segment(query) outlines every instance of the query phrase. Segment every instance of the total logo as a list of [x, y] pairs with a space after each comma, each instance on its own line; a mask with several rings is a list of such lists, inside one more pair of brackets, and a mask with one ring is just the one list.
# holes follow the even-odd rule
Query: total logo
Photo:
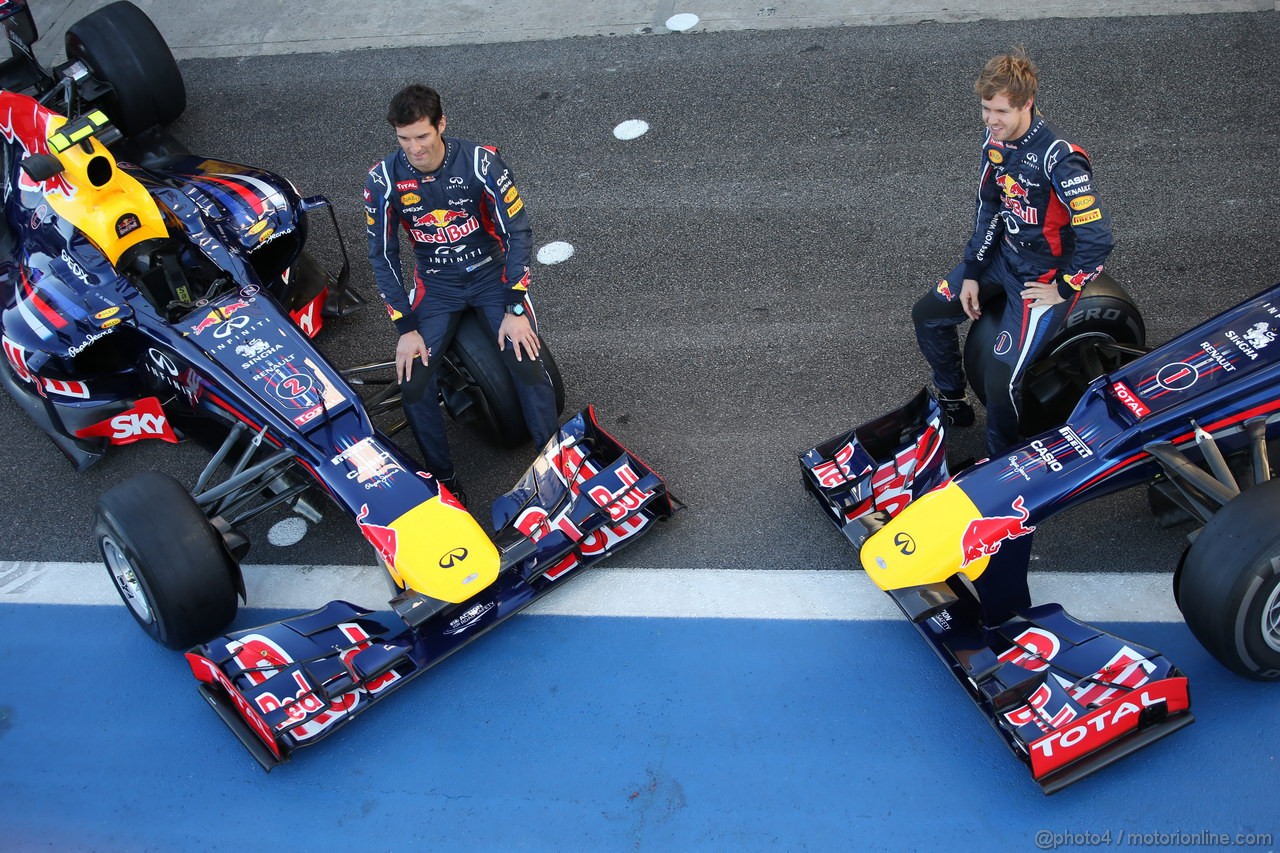
[[1113, 382], [1112, 388], [1118, 400], [1138, 418], [1142, 418], [1149, 414], [1150, 410], [1136, 394], [1122, 381]]

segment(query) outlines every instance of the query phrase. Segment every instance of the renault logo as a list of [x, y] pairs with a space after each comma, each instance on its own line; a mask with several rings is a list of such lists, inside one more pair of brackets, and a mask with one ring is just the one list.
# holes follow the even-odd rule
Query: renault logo
[[452, 568], [457, 564], [465, 560], [468, 556], [468, 552], [466, 548], [459, 547], [447, 552], [439, 561], [440, 567], [447, 569]]

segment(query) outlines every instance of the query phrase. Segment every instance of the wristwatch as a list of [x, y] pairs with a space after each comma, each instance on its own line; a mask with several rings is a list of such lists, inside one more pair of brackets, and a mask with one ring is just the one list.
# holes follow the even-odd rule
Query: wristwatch
[[526, 312], [525, 303], [521, 302], [513, 305], [507, 305], [505, 310], [507, 314], [518, 316], [523, 316]]

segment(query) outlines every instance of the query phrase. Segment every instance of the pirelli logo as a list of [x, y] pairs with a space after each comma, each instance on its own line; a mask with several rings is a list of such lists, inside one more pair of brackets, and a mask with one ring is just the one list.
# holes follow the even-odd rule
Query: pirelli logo
[[1071, 225], [1076, 226], [1099, 220], [1102, 216], [1102, 211], [1098, 209], [1094, 209], [1085, 213], [1074, 215], [1071, 220]]

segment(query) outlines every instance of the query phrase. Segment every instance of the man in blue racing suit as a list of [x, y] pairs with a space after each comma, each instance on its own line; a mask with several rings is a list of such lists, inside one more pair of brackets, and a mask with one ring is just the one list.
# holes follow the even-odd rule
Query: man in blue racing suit
[[1021, 379], [1066, 318], [1084, 285], [1099, 274], [1112, 247], [1110, 219], [1100, 202], [1086, 152], [1062, 138], [1034, 109], [1038, 72], [1022, 49], [989, 60], [975, 84], [986, 128], [974, 231], [960, 263], [913, 305], [912, 316], [920, 349], [929, 362], [940, 401], [949, 424], [966, 427], [974, 422], [974, 412], [965, 399], [965, 378], [956, 329], [966, 318], [976, 320], [981, 314], [981, 302], [1003, 290], [1007, 297], [994, 347], [994, 368], [982, 380], [987, 400], [986, 446], [993, 457], [1017, 443]]
[[[399, 335], [395, 359], [405, 412], [429, 471], [455, 493], [459, 491], [437, 394], [437, 371], [465, 310], [475, 309], [488, 321], [516, 388], [530, 434], [539, 447], [559, 428], [554, 390], [539, 355], [540, 343], [528, 294], [532, 234], [523, 199], [496, 148], [441, 135], [447, 126], [438, 92], [418, 83], [396, 93], [387, 112], [400, 148], [370, 168], [364, 187], [369, 255], [377, 286]], [[398, 237], [401, 228], [412, 241], [415, 272], [408, 288], [403, 281]]]

